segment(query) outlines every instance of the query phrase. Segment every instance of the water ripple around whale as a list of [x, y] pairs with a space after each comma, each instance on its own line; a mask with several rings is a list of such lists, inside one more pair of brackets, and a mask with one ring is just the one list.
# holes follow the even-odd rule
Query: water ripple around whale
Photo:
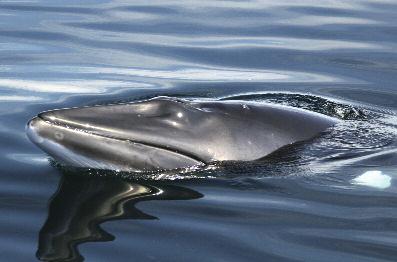
[[[1, 261], [24, 261], [45, 260], [72, 261], [135, 260], [200, 261], [204, 258], [210, 261], [396, 261], [397, 165], [396, 138], [397, 26], [395, 1], [381, 0], [333, 1], [174, 1], [128, 2], [116, 0], [60, 1], [7, 1], [0, 2], [0, 249]], [[259, 161], [248, 163], [232, 162], [210, 165], [206, 169], [138, 176], [93, 170], [66, 170], [50, 164], [47, 156], [30, 143], [25, 135], [25, 123], [39, 112], [59, 108], [134, 101], [160, 95], [196, 99], [224, 99], [276, 103], [299, 107], [343, 119], [343, 123], [312, 141], [296, 145]]]

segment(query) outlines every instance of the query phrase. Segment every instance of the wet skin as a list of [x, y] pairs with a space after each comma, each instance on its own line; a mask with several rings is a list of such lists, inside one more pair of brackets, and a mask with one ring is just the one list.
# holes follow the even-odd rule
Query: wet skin
[[238, 101], [191, 101], [165, 97], [158, 97], [153, 99], [131, 103], [55, 110], [41, 113], [27, 124], [27, 136], [41, 149], [63, 164], [80, 167], [128, 171], [153, 171], [200, 166], [217, 161], [250, 161], [260, 159], [284, 146], [313, 138], [339, 121], [334, 118], [301, 109], [273, 104]]

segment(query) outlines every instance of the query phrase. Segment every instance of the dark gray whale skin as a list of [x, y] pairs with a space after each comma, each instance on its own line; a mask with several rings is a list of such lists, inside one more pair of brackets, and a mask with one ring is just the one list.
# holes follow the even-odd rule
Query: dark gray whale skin
[[287, 145], [312, 138], [338, 122], [338, 120], [324, 115], [301, 109], [273, 104], [238, 101], [193, 101], [164, 97], [157, 97], [152, 99], [130, 103], [55, 110], [41, 113], [27, 123], [27, 134], [31, 141], [56, 160], [66, 165], [78, 167], [138, 172], [175, 169], [206, 165], [211, 162], [232, 160], [243, 161], [257, 160]]

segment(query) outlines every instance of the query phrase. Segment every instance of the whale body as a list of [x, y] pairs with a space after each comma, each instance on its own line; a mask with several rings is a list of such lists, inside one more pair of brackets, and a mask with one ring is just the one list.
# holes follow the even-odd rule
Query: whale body
[[218, 161], [250, 161], [259, 159], [287, 145], [313, 138], [339, 121], [331, 117], [305, 110], [276, 104], [241, 101], [192, 101], [166, 97], [157, 97], [152, 99], [129, 103], [54, 110], [41, 113], [27, 123], [27, 134], [30, 140], [60, 163], [71, 166], [89, 168], [138, 172], [175, 169], [201, 166]]

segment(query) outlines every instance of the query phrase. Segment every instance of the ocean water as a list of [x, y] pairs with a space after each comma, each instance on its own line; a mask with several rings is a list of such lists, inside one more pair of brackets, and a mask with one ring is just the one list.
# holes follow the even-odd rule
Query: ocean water
[[[397, 2], [392, 0], [316, 1], [111, 1], [91, 0], [13, 1], [5, 0], [0, 3], [0, 261], [324, 261], [397, 261]], [[31, 143], [25, 135], [25, 123], [41, 111], [69, 107], [133, 101], [159, 95], [206, 99], [240, 99], [284, 104], [307, 109], [343, 119], [342, 123], [313, 140], [299, 144], [256, 162], [244, 163], [220, 163], [189, 173], [153, 174], [149, 177], [88, 170], [74, 170], [61, 167]]]

